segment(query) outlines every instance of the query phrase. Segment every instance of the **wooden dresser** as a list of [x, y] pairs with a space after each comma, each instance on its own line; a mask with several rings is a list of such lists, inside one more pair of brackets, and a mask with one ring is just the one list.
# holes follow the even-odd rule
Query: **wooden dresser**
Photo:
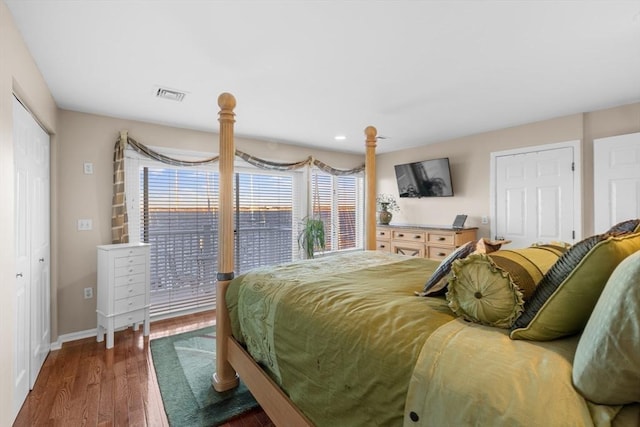
[[101, 342], [104, 338], [105, 330], [107, 335], [106, 349], [113, 348], [114, 330], [132, 324], [136, 330], [140, 323], [144, 323], [143, 334], [149, 336], [149, 326], [150, 283], [149, 264], [150, 248], [149, 244], [136, 243], [134, 244], [123, 244], [101, 245], [97, 247], [98, 258], [97, 273], [97, 341]]
[[412, 256], [417, 256], [437, 260], [442, 260], [460, 246], [467, 242], [477, 240], [477, 227], [458, 229], [444, 227], [426, 226], [378, 225], [376, 231], [377, 250]]

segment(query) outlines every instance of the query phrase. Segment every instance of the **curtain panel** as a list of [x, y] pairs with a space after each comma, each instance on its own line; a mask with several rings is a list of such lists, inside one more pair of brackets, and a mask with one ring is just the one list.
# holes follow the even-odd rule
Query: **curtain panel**
[[124, 138], [121, 137], [115, 144], [113, 162], [113, 185], [112, 208], [112, 243], [129, 243], [128, 226], [128, 219], [126, 207], [125, 186], [125, 175], [124, 154], [127, 138], [126, 140], [126, 133]]

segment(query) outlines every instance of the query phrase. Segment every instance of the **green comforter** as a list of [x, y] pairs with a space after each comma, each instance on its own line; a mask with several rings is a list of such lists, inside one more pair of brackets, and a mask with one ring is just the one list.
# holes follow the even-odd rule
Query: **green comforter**
[[327, 257], [270, 268], [258, 269], [237, 278], [230, 285], [227, 296], [234, 336], [245, 344], [252, 355], [280, 385], [300, 409], [318, 426], [349, 426], [402, 425], [405, 401], [411, 376], [423, 343], [440, 326], [455, 318], [442, 298], [417, 298], [413, 291], [419, 291], [438, 263], [434, 261], [369, 251]]

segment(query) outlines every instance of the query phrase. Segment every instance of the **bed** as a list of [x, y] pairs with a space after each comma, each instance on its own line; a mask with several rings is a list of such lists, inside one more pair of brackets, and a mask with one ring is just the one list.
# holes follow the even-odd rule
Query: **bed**
[[[443, 267], [440, 262], [375, 251], [375, 128], [366, 128], [366, 250], [257, 269], [236, 278], [233, 273], [233, 247], [223, 248], [219, 259], [216, 318], [217, 328], [217, 358], [213, 386], [220, 392], [237, 386], [239, 375], [275, 424], [286, 426], [490, 425], [635, 426], [640, 424], [640, 388], [639, 333], [631, 323], [616, 324], [618, 332], [602, 331], [603, 319], [596, 318], [597, 327], [585, 327], [588, 340], [572, 329], [563, 337], [514, 339], [512, 330], [469, 321], [469, 316], [454, 312], [445, 296], [417, 297], [415, 292], [424, 288], [426, 279]], [[618, 308], [632, 318], [640, 318], [640, 283], [640, 232], [593, 241], [579, 263], [596, 269], [570, 274], [561, 284], [574, 299], [571, 280], [579, 284], [596, 276], [625, 284], [624, 288], [607, 284], [603, 294], [612, 288], [608, 301], [623, 301]], [[220, 108], [220, 206], [232, 206], [234, 97], [223, 93], [218, 100]], [[219, 242], [233, 242], [232, 212], [220, 212]], [[620, 383], [623, 388], [606, 394], [605, 402], [584, 398], [600, 393], [602, 381]], [[611, 316], [612, 307], [599, 308], [598, 295], [587, 295], [601, 316]], [[625, 347], [623, 354], [607, 359], [600, 357]], [[543, 332], [523, 328], [523, 335]], [[595, 361], [586, 356], [578, 360], [577, 353], [598, 357]], [[575, 359], [584, 369], [576, 375]], [[604, 370], [600, 383], [592, 381]], [[605, 263], [603, 257], [615, 258], [615, 262]], [[615, 276], [624, 263], [625, 272]], [[610, 341], [624, 335], [626, 340]], [[585, 385], [579, 392], [575, 384]], [[593, 371], [601, 363], [605, 368]]]

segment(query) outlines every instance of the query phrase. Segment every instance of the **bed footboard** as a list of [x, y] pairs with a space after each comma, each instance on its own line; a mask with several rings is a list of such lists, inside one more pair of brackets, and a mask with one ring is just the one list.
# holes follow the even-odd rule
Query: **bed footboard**
[[288, 397], [272, 379], [260, 367], [237, 341], [230, 337], [228, 341], [228, 360], [250, 390], [252, 394], [275, 425], [313, 426], [313, 422], [309, 421], [289, 399]]

